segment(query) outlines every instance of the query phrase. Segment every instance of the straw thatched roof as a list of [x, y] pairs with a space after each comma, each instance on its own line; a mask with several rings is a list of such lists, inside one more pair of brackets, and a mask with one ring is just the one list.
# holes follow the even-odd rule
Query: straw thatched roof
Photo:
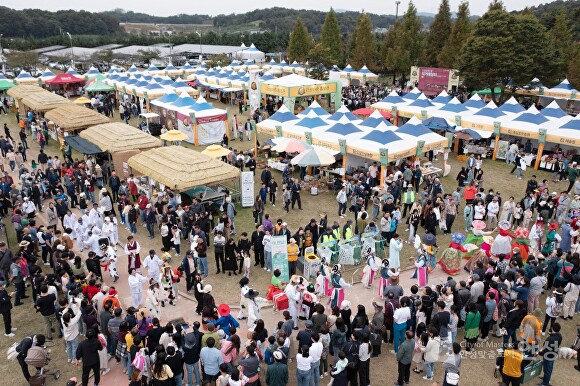
[[58, 126], [66, 131], [84, 129], [91, 126], [111, 122], [108, 118], [97, 112], [86, 107], [73, 104], [68, 105], [64, 105], [49, 111], [45, 115], [46, 119], [54, 122]]
[[80, 133], [81, 137], [95, 144], [105, 151], [112, 153], [130, 150], [140, 150], [158, 147], [162, 146], [162, 141], [136, 128], [126, 124], [118, 122], [95, 125], [88, 128]]
[[172, 189], [179, 191], [184, 191], [202, 185], [209, 185], [239, 177], [240, 173], [239, 169], [221, 161], [202, 154], [196, 151], [180, 146], [170, 146], [152, 149], [133, 156], [127, 161], [130, 167], [142, 174], [148, 176]]
[[18, 85], [7, 90], [8, 95], [16, 99], [21, 99], [32, 93], [50, 93], [40, 86], [30, 85]]
[[56, 108], [60, 106], [71, 104], [69, 100], [63, 97], [53, 93], [47, 91], [45, 92], [35, 92], [29, 93], [25, 96], [21, 100], [24, 105], [35, 111], [45, 112]]

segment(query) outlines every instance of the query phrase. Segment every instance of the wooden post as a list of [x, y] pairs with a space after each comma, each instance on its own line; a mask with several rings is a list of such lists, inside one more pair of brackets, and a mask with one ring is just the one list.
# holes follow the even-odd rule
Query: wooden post
[[254, 158], [257, 158], [258, 154], [258, 142], [257, 133], [256, 122], [255, 120], [251, 120], [251, 129], [254, 133], [254, 154]]
[[197, 147], [199, 145], [198, 140], [198, 125], [195, 123], [193, 127], [194, 129], [194, 145]]
[[230, 122], [230, 109], [229, 106], [226, 110], [226, 135], [228, 139], [228, 142], [231, 138], [230, 137], [230, 126], [229, 128]]
[[344, 171], [342, 177], [344, 179], [346, 178], [347, 160], [347, 156], [348, 155], [344, 154], [342, 160], [342, 167]]
[[544, 148], [546, 140], [547, 129], [541, 128], [539, 130], [538, 143], [539, 141], [538, 151], [536, 155], [536, 160], [534, 165], [534, 169], [538, 169], [540, 163]]
[[454, 147], [453, 151], [458, 154], [459, 150], [459, 142], [460, 142], [459, 138], [455, 138], [454, 143]]
[[544, 148], [544, 143], [539, 143], [538, 150], [536, 155], [536, 159], [534, 165], [534, 169], [536, 169], [536, 171], [539, 167]]
[[381, 165], [380, 172], [380, 185], [381, 189], [383, 187], [385, 182], [385, 178], [387, 167], [386, 165]]

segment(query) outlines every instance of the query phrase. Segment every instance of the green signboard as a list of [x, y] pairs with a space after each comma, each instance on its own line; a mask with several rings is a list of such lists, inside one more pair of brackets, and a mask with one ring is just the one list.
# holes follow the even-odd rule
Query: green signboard
[[287, 240], [286, 236], [271, 236], [272, 262], [272, 272], [277, 269], [281, 272], [280, 280], [284, 282], [289, 282], [289, 270], [288, 259], [287, 244]]

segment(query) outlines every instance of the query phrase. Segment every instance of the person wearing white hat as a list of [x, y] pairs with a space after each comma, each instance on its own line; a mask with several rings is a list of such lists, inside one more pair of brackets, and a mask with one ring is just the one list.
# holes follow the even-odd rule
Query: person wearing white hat
[[72, 239], [75, 239], [76, 237], [74, 230], [75, 226], [77, 222], [77, 216], [69, 209], [64, 216], [62, 221], [64, 230], [65, 229], [70, 229], [73, 231], [70, 235]]
[[105, 217], [101, 231], [101, 234], [104, 239], [105, 237], [109, 240], [109, 244], [114, 245], [112, 238], [113, 234], [113, 229], [114, 227], [109, 217]]
[[132, 304], [134, 308], [139, 308], [142, 302], [143, 283], [148, 281], [148, 276], [143, 276], [134, 268], [130, 268], [129, 273], [128, 282], [131, 295]]
[[347, 283], [342, 279], [341, 274], [341, 268], [342, 268], [340, 264], [335, 264], [332, 269], [331, 278], [331, 284], [333, 288], [331, 296], [331, 307], [336, 307], [341, 304], [344, 299], [344, 288], [350, 287], [351, 285]]
[[300, 309], [301, 301], [301, 291], [297, 288], [301, 283], [301, 278], [297, 275], [292, 275], [290, 282], [287, 285], [284, 291], [288, 298], [289, 304], [289, 308], [288, 310], [294, 322], [294, 326], [297, 326], [298, 320], [298, 313]]
[[115, 282], [119, 279], [119, 275], [116, 268], [117, 257], [114, 248], [109, 245], [103, 244], [102, 243], [101, 248], [103, 260], [107, 262], [108, 266], [109, 273], [111, 277]]

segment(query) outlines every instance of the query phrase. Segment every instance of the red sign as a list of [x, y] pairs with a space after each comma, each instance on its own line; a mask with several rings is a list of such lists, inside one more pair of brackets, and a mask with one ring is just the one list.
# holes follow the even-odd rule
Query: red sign
[[447, 91], [449, 82], [450, 70], [448, 69], [435, 68], [419, 67], [419, 73], [418, 88], [426, 95], [438, 95], [442, 91]]
[[211, 123], [215, 122], [224, 121], [227, 119], [227, 114], [219, 114], [221, 115], [217, 115], [213, 116], [196, 118], [196, 123], [199, 124]]

